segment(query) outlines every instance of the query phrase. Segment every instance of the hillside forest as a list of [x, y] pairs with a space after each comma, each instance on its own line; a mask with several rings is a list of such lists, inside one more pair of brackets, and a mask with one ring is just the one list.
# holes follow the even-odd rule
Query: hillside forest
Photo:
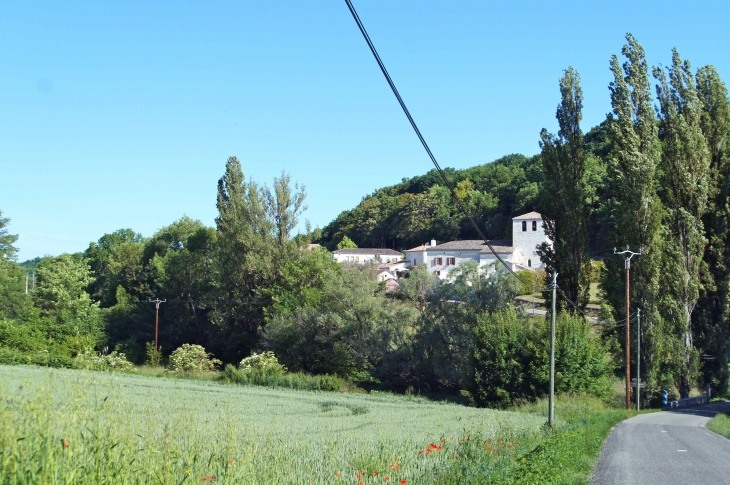
[[[712, 65], [695, 69], [674, 50], [668, 65], [649, 68], [642, 45], [629, 34], [621, 51], [608, 62], [614, 77], [608, 88], [612, 109], [603, 123], [584, 132], [581, 126], [583, 96], [579, 73], [570, 66], [559, 81], [558, 133], [536, 133], [541, 152], [531, 157], [515, 154], [464, 170], [445, 169], [446, 182], [435, 169], [376, 191], [324, 227], [295, 232], [306, 208], [306, 191], [284, 172], [268, 186], [245, 176], [239, 159], [229, 158], [218, 183], [215, 228], [184, 216], [147, 238], [129, 228], [103, 235], [80, 253], [41, 257], [19, 264], [9, 218], [0, 213], [0, 362], [29, 362], [70, 367], [83, 353], [122, 353], [136, 365], [162, 361], [183, 344], [199, 344], [224, 364], [236, 364], [256, 351], [271, 351], [289, 371], [338, 376], [364, 386], [402, 392], [462, 394], [479, 406], [501, 406], [546, 395], [548, 382], [548, 324], [544, 318], [529, 318], [514, 302], [526, 283], [506, 271], [486, 272], [471, 264], [460, 264], [451, 281], [439, 281], [422, 265], [401, 277], [399, 291], [388, 294], [371, 266], [336, 264], [328, 251], [344, 245], [406, 249], [432, 240], [478, 239], [471, 218], [489, 238], [510, 239], [512, 217], [535, 210], [541, 213], [553, 245], [539, 248], [548, 273], [559, 272], [557, 370], [557, 392], [584, 392], [609, 399], [613, 379], [622, 375], [626, 300], [624, 261], [612, 248], [643, 250], [632, 262], [630, 305], [642, 312], [642, 367], [647, 403], [658, 402], [663, 388], [680, 395], [708, 383], [722, 393], [728, 385], [730, 301], [730, 231], [730, 103], [725, 85]], [[599, 324], [584, 318], [591, 280], [598, 280], [602, 304]], [[161, 357], [154, 351], [155, 297], [167, 300], [159, 308]]]

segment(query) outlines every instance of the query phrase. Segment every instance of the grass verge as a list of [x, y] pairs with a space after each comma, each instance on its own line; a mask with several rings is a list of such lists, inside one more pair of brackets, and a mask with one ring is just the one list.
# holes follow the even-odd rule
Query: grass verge
[[[512, 484], [573, 484], [588, 483], [605, 440], [615, 425], [638, 413], [609, 407], [597, 399], [584, 396], [561, 396], [556, 401], [557, 425], [552, 429], [545, 426], [537, 433], [517, 437], [505, 446], [505, 442], [469, 442], [464, 452], [464, 466], [454, 469], [437, 483]], [[547, 401], [541, 401], [513, 408], [517, 412], [543, 415], [546, 419]], [[503, 451], [515, 451], [510, 454]]]
[[706, 427], [712, 431], [725, 437], [730, 439], [730, 413], [721, 413], [716, 416], [708, 422]]

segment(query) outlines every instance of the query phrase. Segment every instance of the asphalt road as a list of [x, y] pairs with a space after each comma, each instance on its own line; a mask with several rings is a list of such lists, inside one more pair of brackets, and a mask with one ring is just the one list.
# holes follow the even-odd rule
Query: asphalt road
[[591, 483], [595, 485], [630, 484], [655, 485], [679, 484], [683, 485], [700, 484], [730, 484], [730, 440], [705, 429], [706, 423], [719, 412], [730, 412], [730, 401], [636, 416], [625, 421], [616, 426], [605, 443]]

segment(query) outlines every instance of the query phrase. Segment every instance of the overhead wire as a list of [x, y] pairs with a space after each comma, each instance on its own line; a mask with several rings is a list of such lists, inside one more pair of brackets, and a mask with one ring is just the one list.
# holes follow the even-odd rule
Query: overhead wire
[[365, 28], [350, 0], [345, 0], [350, 11], [369, 47], [389, 85], [411, 125], [444, 183], [449, 190], [460, 211], [465, 215], [479, 236], [485, 243], [497, 260], [504, 266], [506, 270], [523, 283], [534, 288], [534, 285], [517, 274], [494, 249], [477, 224], [465, 209], [452, 184], [447, 178], [410, 113], [405, 103], [399, 93]]
[[[444, 183], [449, 190], [453, 199], [461, 212], [466, 216], [474, 229], [495, 257], [511, 275], [524, 284], [532, 288], [534, 293], [537, 290], [547, 290], [547, 286], [539, 287], [517, 274], [495, 250], [478, 225], [465, 209], [453, 186], [446, 176], [409, 111], [398, 90], [388, 72], [355, 8], [350, 0], [345, 0], [349, 9], [376, 61], [398, 102], [429, 157]], [[577, 311], [585, 317], [589, 317], [579, 306], [568, 297], [558, 285], [558, 290], [566, 301]]]

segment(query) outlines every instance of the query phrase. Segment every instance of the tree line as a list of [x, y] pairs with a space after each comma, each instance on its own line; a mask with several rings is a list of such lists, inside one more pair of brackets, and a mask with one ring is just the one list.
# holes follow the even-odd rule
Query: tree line
[[[450, 282], [437, 281], [424, 267], [410, 271], [401, 281], [398, 293], [386, 293], [371, 267], [338, 265], [324, 249], [308, 248], [315, 241], [328, 248], [358, 246], [405, 248], [434, 239], [476, 238], [468, 218], [475, 218], [491, 238], [510, 238], [512, 216], [534, 210], [541, 212], [554, 246], [540, 249], [548, 271], [559, 273], [561, 342], [557, 365], [563, 390], [607, 395], [609, 377], [623, 367], [623, 333], [618, 325], [592, 329], [581, 313], [587, 304], [592, 260], [601, 259], [602, 320], [622, 321], [625, 304], [623, 259], [612, 256], [612, 246], [644, 249], [632, 265], [631, 306], [643, 309], [642, 362], [650, 398], [658, 398], [660, 390], [708, 382], [721, 389], [727, 386], [730, 274], [725, 258], [730, 190], [727, 182], [730, 117], [727, 89], [712, 65], [695, 70], [674, 51], [670, 66], [649, 69], [642, 46], [628, 34], [623, 65], [615, 55], [609, 64], [615, 78], [609, 87], [612, 111], [604, 122], [583, 134], [581, 126], [583, 96], [578, 71], [568, 67], [559, 82], [558, 133], [540, 132], [541, 153], [535, 156], [509, 155], [491, 163], [464, 170], [445, 170], [468, 214], [461, 213], [436, 171], [378, 190], [323, 228], [293, 234], [306, 205], [306, 191], [283, 172], [269, 187], [244, 176], [240, 161], [231, 156], [218, 183], [215, 228], [185, 216], [147, 238], [127, 228], [104, 235], [82, 252], [16, 263], [15, 237], [7, 229], [8, 219], [0, 218], [0, 347], [27, 354], [42, 352], [71, 358], [89, 349], [122, 351], [135, 363], [150, 361], [154, 336], [154, 297], [168, 300], [160, 306], [162, 356], [186, 343], [202, 345], [224, 363], [237, 363], [259, 349], [271, 350], [288, 369], [316, 374], [334, 374], [367, 385], [423, 392], [464, 392], [477, 404], [502, 404], [546, 393], [545, 325], [519, 311], [512, 303], [521, 283], [503, 272], [486, 274], [470, 263], [457, 267]], [[38, 278], [29, 296], [25, 294], [25, 273], [32, 268]]]

